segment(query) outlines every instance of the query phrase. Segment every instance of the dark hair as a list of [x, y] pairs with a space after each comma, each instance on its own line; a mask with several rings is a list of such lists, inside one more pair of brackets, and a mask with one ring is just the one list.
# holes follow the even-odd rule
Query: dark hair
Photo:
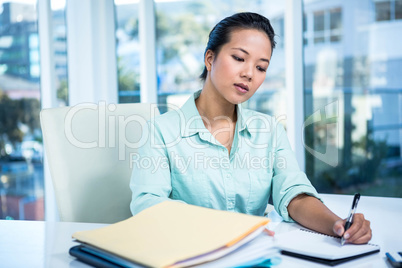
[[[246, 12], [237, 13], [220, 21], [211, 31], [209, 35], [209, 39], [204, 54], [204, 58], [207, 51], [210, 50], [217, 55], [222, 47], [224, 45], [230, 41], [230, 35], [234, 30], [241, 29], [253, 29], [261, 31], [266, 33], [271, 43], [271, 49], [274, 50], [276, 42], [275, 44], [274, 38], [275, 34], [269, 20], [265, 17], [256, 13]], [[200, 76], [201, 80], [205, 81], [207, 74], [207, 70], [205, 66], [202, 73]]]

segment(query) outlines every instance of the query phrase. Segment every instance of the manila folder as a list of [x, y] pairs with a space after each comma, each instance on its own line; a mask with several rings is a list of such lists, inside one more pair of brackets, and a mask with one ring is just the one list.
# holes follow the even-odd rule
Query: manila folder
[[82, 243], [88, 244], [128, 260], [148, 266], [157, 267], [167, 267], [172, 266], [176, 263], [221, 249], [233, 246], [240, 241], [269, 222], [267, 218], [194, 206], [173, 201], [165, 201], [147, 209], [128, 219], [108, 226], [93, 230], [77, 232], [72, 237]]

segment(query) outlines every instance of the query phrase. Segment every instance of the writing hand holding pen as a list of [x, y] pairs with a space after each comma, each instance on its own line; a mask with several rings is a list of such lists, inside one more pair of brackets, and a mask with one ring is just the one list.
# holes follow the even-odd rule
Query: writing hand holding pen
[[[353, 218], [356, 210], [357, 209], [357, 205], [360, 198], [360, 193], [359, 195], [358, 193], [354, 195], [354, 197], [351, 209], [349, 213], [349, 215], [346, 221], [344, 228], [345, 232], [349, 229], [353, 222]], [[341, 239], [341, 245], [344, 245], [345, 242], [348, 237], [346, 239], [345, 236], [346, 234], [343, 235]]]
[[341, 240], [342, 246], [346, 242], [356, 244], [364, 244], [371, 240], [372, 232], [370, 226], [370, 221], [366, 220], [363, 214], [359, 213], [355, 213], [356, 208], [358, 201], [360, 197], [360, 194], [356, 194], [354, 198], [351, 210], [347, 219], [341, 220], [336, 221], [333, 227], [333, 231], [342, 238]]

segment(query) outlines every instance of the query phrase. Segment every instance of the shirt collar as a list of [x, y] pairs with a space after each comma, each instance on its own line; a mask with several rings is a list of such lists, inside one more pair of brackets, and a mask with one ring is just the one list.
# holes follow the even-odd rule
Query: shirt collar
[[236, 105], [237, 117], [238, 131], [239, 133], [245, 130], [246, 131], [249, 133], [246, 117], [241, 104], [238, 104]]
[[[185, 120], [181, 122], [181, 137], [188, 137], [198, 133], [199, 133], [201, 129], [204, 133], [206, 129], [203, 122], [201, 117], [195, 104], [195, 100], [200, 96], [202, 90], [198, 90], [190, 97], [180, 109], [181, 118]], [[237, 130], [239, 133], [245, 130], [250, 134], [247, 125], [247, 121], [244, 115], [243, 109], [241, 105], [236, 105], [237, 117]]]
[[181, 136], [184, 137], [188, 137], [195, 134], [199, 132], [200, 130], [205, 129], [202, 119], [195, 104], [195, 100], [200, 96], [202, 90], [198, 90], [200, 91], [195, 92], [185, 103], [180, 109], [180, 117], [185, 120], [181, 122]]

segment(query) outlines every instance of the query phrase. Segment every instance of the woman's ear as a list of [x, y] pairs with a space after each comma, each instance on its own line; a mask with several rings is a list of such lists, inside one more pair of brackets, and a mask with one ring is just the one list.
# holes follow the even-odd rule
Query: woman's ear
[[208, 72], [211, 71], [211, 67], [214, 60], [215, 55], [213, 51], [209, 50], [207, 50], [205, 54], [205, 58], [204, 59], [206, 68]]

